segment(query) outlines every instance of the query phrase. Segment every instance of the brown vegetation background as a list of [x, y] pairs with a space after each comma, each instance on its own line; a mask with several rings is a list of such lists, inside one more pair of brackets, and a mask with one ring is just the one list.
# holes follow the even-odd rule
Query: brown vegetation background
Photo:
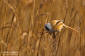
[[[2, 52], [9, 52], [16, 51], [19, 53], [15, 56], [85, 56], [85, 0], [0, 0], [0, 56], [13, 56], [15, 55], [10, 54], [8, 55]], [[56, 36], [56, 38], [53, 38], [53, 36], [47, 33], [45, 33], [44, 26], [44, 25], [46, 22], [47, 21], [53, 20], [54, 19], [62, 19], [66, 25], [70, 26], [78, 30], [79, 32], [80, 33], [76, 33], [73, 31], [68, 29], [64, 29], [59, 33]]]

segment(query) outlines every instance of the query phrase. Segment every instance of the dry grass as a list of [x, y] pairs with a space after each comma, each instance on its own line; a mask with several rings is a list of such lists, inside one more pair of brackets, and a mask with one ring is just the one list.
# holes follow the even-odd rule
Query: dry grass
[[[84, 0], [66, 0], [0, 0], [0, 56], [7, 56], [7, 54], [9, 54], [8, 56], [85, 56], [85, 29], [85, 11]], [[64, 22], [65, 24], [74, 28], [78, 30], [80, 32], [78, 33], [77, 33], [68, 29], [64, 29], [59, 33], [55, 36], [57, 38], [52, 38], [55, 37], [46, 32], [44, 28], [44, 24], [49, 21], [53, 20], [54, 19], [59, 19], [64, 20]], [[14, 54], [11, 52], [18, 52]], [[4, 52], [8, 52], [8, 53], [4, 53]]]

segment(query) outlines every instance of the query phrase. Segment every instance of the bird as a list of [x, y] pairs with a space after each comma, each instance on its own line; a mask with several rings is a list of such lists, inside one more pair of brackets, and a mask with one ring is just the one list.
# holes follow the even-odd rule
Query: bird
[[71, 27], [64, 24], [63, 20], [53, 20], [45, 24], [45, 28], [49, 33], [60, 32], [61, 32], [63, 28], [71, 29], [72, 30], [76, 32], [78, 32], [78, 31]]

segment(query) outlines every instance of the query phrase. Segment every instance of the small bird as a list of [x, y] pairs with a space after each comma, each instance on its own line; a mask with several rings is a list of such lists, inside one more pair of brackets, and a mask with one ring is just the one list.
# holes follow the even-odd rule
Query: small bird
[[56, 32], [62, 32], [60, 31], [64, 28], [67, 28], [77, 32], [79, 32], [73, 28], [72, 28], [68, 26], [63, 23], [63, 20], [53, 20], [51, 21], [46, 24], [45, 25], [45, 29], [49, 32], [51, 33]]

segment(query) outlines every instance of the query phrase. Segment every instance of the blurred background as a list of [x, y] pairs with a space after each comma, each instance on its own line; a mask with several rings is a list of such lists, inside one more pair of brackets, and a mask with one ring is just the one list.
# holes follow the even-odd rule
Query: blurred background
[[[85, 0], [0, 0], [0, 56], [85, 56]], [[54, 37], [48, 33], [45, 33], [44, 24], [48, 21], [54, 20], [52, 19], [57, 19], [64, 20], [64, 23], [69, 26], [73, 28], [74, 28], [80, 32], [78, 33], [77, 33], [69, 29], [64, 29], [59, 33], [56, 36], [56, 38], [52, 38]]]

